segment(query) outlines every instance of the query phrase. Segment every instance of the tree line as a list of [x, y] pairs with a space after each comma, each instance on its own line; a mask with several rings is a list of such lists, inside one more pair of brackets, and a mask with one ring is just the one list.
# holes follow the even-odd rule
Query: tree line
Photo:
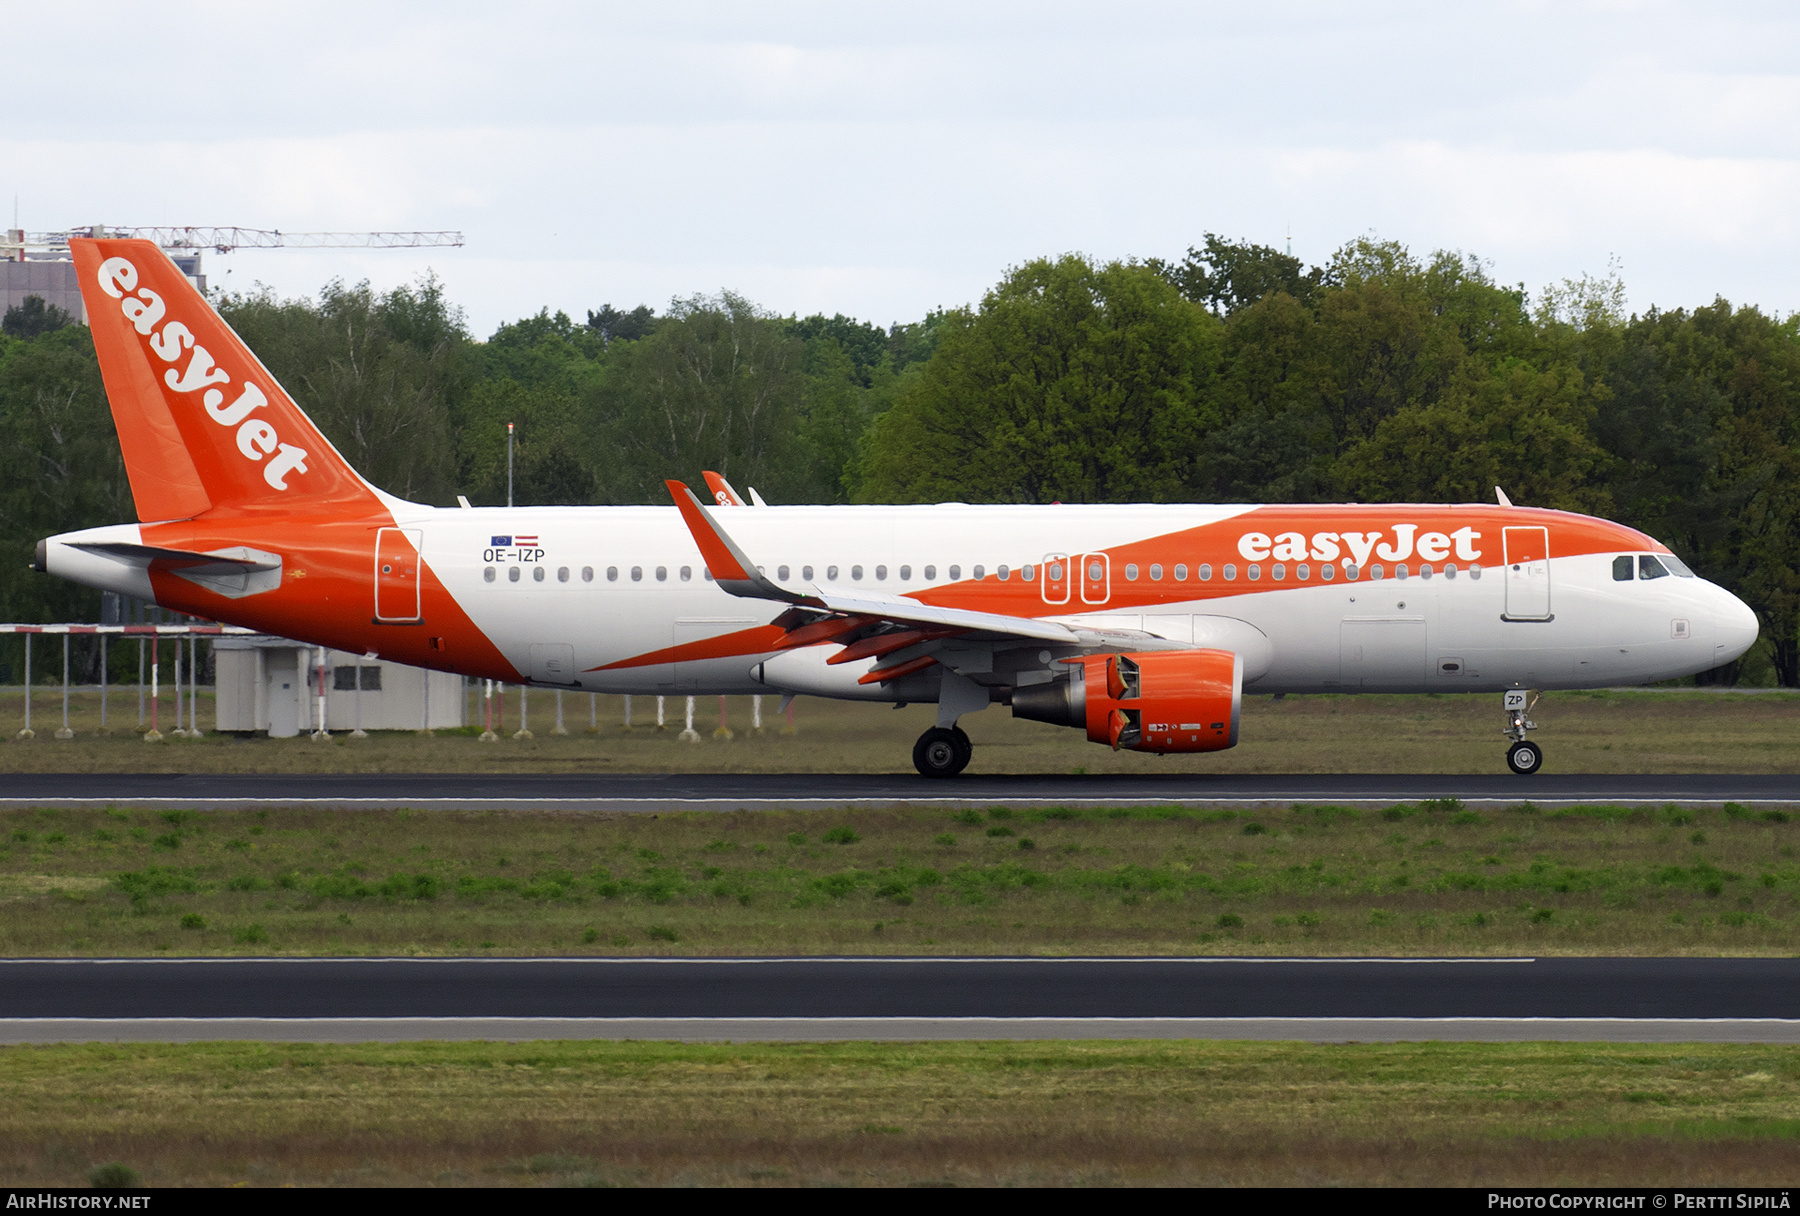
[[[372, 481], [401, 496], [442, 505], [506, 501], [506, 423], [516, 424], [515, 499], [522, 503], [663, 503], [662, 480], [714, 468], [773, 502], [1462, 501], [1490, 499], [1497, 484], [1517, 503], [1600, 514], [1645, 530], [1753, 605], [1776, 681], [1800, 687], [1800, 321], [1728, 302], [1626, 315], [1618, 273], [1569, 281], [1536, 294], [1497, 282], [1476, 257], [1441, 251], [1422, 258], [1397, 242], [1359, 238], [1317, 267], [1265, 246], [1208, 235], [1181, 258], [1102, 263], [1073, 254], [1014, 267], [979, 303], [884, 327], [843, 316], [778, 316], [729, 291], [625, 310], [603, 305], [580, 321], [546, 310], [476, 339], [435, 278], [385, 293], [333, 282], [314, 300], [282, 299], [269, 290], [216, 296], [216, 306], [341, 451]], [[0, 615], [9, 620], [92, 619], [94, 594], [25, 572], [37, 537], [135, 517], [86, 329], [29, 300], [0, 323], [0, 523]]]

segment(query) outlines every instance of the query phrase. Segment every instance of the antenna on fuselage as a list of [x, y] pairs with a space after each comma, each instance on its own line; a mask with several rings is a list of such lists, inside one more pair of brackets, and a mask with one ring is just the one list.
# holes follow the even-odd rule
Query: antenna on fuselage
[[1511, 507], [1514, 505], [1503, 489], [1497, 485], [1494, 488], [1498, 504], [1504, 507]]

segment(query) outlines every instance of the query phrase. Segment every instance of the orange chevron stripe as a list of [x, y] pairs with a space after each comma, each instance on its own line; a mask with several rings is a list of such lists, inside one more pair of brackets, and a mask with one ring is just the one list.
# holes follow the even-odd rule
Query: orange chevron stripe
[[666, 648], [586, 670], [599, 671], [634, 668], [659, 664], [753, 655], [780, 649], [784, 632], [779, 626], [765, 625]]
[[935, 657], [927, 655], [890, 667], [874, 669], [859, 678], [858, 685], [864, 685], [880, 682], [886, 682], [918, 671], [937, 663]]

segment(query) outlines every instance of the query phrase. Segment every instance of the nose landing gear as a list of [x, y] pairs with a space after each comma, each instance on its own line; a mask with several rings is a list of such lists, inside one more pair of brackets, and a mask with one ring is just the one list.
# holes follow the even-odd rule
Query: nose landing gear
[[1522, 689], [1512, 689], [1504, 692], [1503, 707], [1508, 721], [1503, 734], [1514, 740], [1506, 753], [1509, 770], [1518, 775], [1531, 775], [1538, 771], [1543, 761], [1543, 753], [1540, 746], [1527, 740], [1525, 732], [1537, 729], [1537, 724], [1526, 717], [1542, 694], [1533, 695]]
[[940, 778], [954, 777], [964, 769], [972, 757], [972, 742], [960, 727], [934, 727], [925, 731], [919, 738], [913, 750], [913, 759], [918, 772], [925, 777]]

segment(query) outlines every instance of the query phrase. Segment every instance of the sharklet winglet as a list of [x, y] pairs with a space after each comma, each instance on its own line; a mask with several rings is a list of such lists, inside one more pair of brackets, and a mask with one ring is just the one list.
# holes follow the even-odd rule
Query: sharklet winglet
[[669, 479], [665, 484], [690, 531], [715, 582], [725, 591], [736, 596], [818, 606], [822, 606], [817, 599], [781, 587], [768, 580], [726, 533], [684, 482]]

